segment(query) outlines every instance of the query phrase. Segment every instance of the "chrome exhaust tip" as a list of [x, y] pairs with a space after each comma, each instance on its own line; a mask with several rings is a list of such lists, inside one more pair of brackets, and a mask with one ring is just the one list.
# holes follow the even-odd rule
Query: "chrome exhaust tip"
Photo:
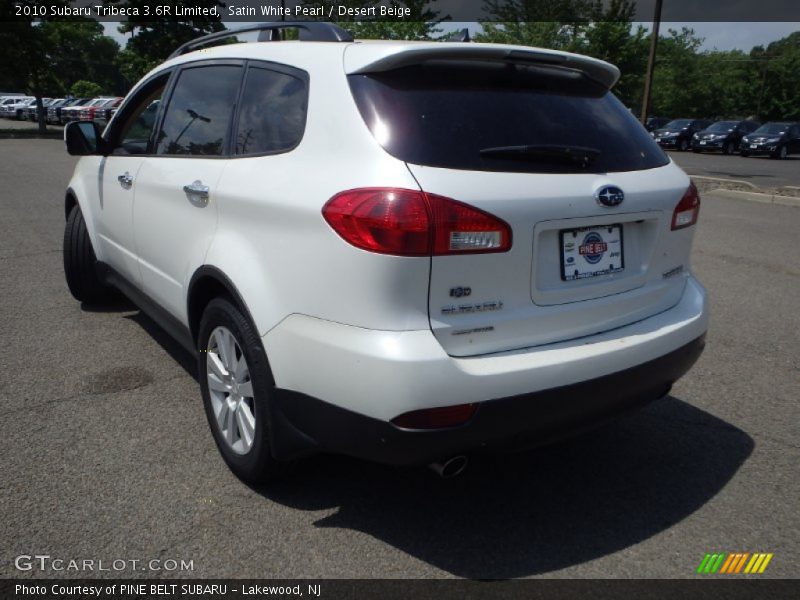
[[464, 472], [468, 464], [468, 458], [463, 455], [458, 455], [443, 461], [439, 461], [429, 464], [429, 468], [442, 478], [452, 478], [457, 476]]

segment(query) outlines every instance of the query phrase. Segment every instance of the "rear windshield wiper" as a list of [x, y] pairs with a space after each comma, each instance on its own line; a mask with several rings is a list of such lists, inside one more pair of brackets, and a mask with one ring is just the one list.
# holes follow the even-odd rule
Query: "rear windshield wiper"
[[524, 160], [551, 159], [568, 162], [574, 162], [586, 166], [600, 154], [600, 150], [592, 147], [541, 144], [539, 145], [517, 145], [485, 148], [480, 150], [480, 156], [487, 158], [499, 158]]

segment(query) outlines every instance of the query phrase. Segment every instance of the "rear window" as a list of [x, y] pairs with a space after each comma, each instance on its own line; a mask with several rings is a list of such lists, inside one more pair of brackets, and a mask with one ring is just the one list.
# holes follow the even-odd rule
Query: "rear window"
[[[348, 79], [360, 113], [377, 141], [393, 156], [413, 164], [465, 170], [543, 173], [597, 173], [642, 170], [666, 165], [670, 160], [621, 102], [601, 85], [574, 71], [537, 66], [494, 62], [433, 61], [385, 72], [349, 75]], [[590, 160], [574, 160], [581, 153]]]

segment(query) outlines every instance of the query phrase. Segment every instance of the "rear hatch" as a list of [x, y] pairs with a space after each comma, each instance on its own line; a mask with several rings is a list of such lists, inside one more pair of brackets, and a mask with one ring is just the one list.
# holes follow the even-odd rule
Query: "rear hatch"
[[671, 162], [642, 127], [608, 89], [615, 78], [610, 70], [603, 75], [594, 61], [590, 70], [573, 61], [570, 68], [536, 54], [529, 60], [506, 56], [440, 58], [433, 50], [412, 60], [366, 64], [348, 77], [361, 114], [384, 150], [404, 161], [423, 191], [458, 200], [492, 214], [511, 225], [513, 240], [509, 251], [432, 257], [428, 307], [432, 332], [450, 356], [466, 356], [511, 350], [578, 338], [632, 323], [668, 309], [678, 302], [685, 285], [692, 231], [671, 231], [672, 213], [690, 184], [686, 175]]

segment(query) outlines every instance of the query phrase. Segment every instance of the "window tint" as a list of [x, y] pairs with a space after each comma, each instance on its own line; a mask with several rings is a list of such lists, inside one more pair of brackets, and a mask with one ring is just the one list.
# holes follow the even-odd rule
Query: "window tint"
[[216, 156], [222, 155], [225, 151], [225, 146], [239, 88], [242, 68], [238, 66], [206, 66], [183, 70], [180, 74], [168, 105], [157, 145], [157, 154]]
[[305, 125], [307, 101], [307, 88], [305, 80], [285, 73], [262, 68], [250, 67], [247, 72], [244, 92], [241, 103], [236, 140], [236, 154], [276, 153], [290, 150], [298, 144], [302, 137]]
[[[361, 114], [377, 141], [392, 155], [410, 163], [448, 168], [490, 171], [569, 173], [626, 171], [652, 168], [668, 164], [668, 159], [646, 131], [616, 97], [602, 86], [573, 71], [511, 63], [433, 61], [382, 73], [349, 75], [349, 82]], [[590, 150], [593, 156], [592, 161], [573, 160], [574, 148]]]
[[123, 117], [119, 132], [117, 148], [113, 153], [118, 154], [144, 154], [149, 152], [152, 135], [155, 124], [158, 109], [169, 75], [165, 74], [149, 84], [137, 94], [129, 108], [125, 108], [126, 113]]

